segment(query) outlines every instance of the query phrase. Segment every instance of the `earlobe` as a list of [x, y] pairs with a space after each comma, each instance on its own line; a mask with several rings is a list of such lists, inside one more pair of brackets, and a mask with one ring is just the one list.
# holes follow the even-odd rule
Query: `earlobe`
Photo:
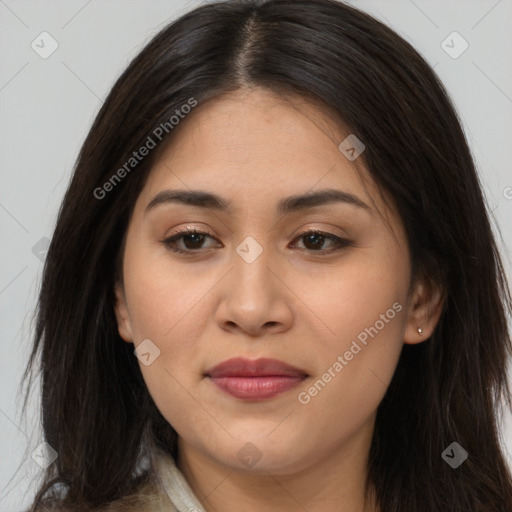
[[406, 328], [404, 334], [404, 343], [411, 344], [417, 344], [430, 338], [437, 325], [443, 309], [444, 301], [444, 294], [441, 286], [431, 283], [427, 286], [424, 282], [420, 282], [414, 289], [408, 313]]
[[129, 314], [124, 291], [122, 285], [117, 282], [114, 288], [115, 298], [115, 303], [114, 307], [118, 328], [119, 334], [123, 340], [129, 343], [133, 343], [133, 339]]

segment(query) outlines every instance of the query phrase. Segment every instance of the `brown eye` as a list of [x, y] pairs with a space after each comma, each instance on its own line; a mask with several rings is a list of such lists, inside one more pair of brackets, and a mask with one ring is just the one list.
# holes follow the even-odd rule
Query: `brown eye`
[[[206, 238], [214, 238], [209, 232], [203, 232], [195, 230], [186, 229], [181, 231], [180, 232], [165, 239], [161, 242], [169, 249], [178, 253], [189, 253], [196, 252], [204, 247], [202, 247]], [[176, 246], [177, 242], [181, 240], [185, 248], [180, 248]]]
[[[332, 234], [314, 230], [310, 230], [299, 235], [295, 240], [304, 240], [303, 244], [307, 250], [321, 254], [333, 252], [352, 245], [352, 241], [338, 237]], [[326, 241], [335, 242], [335, 249], [322, 249]]]

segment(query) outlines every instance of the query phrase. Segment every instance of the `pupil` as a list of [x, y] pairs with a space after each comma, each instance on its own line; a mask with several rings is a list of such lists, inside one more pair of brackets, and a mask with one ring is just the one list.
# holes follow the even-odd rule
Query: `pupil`
[[[187, 248], [190, 248], [186, 242], [186, 240], [192, 238], [197, 238], [194, 240], [192, 240], [192, 244], [200, 244], [202, 241], [202, 237], [203, 235], [196, 233], [191, 233], [193, 234], [189, 234], [184, 238], [185, 242], [185, 246], [186, 244]], [[191, 248], [195, 248], [197, 247], [193, 247]]]
[[[317, 234], [311, 234], [306, 237], [308, 241], [309, 242], [313, 241], [312, 245], [317, 248], [322, 246], [323, 245], [324, 237], [323, 235]], [[313, 240], [315, 239], [316, 237], [318, 242], [319, 239], [320, 243], [315, 244]]]

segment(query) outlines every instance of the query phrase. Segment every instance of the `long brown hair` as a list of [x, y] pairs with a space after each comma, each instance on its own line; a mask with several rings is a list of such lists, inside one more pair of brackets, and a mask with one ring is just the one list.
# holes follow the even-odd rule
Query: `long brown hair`
[[[378, 409], [367, 474], [383, 512], [461, 512], [476, 511], [503, 512], [512, 510], [512, 478], [501, 448], [497, 420], [501, 398], [512, 404], [506, 369], [512, 350], [506, 319], [512, 303], [473, 159], [451, 100], [430, 66], [405, 40], [373, 17], [335, 0], [230, 0], [202, 5], [172, 22], [154, 37], [118, 79], [97, 116], [79, 154], [74, 173], [61, 208], [45, 264], [32, 352], [25, 373], [30, 388], [33, 370], [38, 364], [42, 373], [42, 422], [46, 441], [58, 452], [58, 458], [46, 471], [31, 511], [51, 502], [70, 510], [98, 510], [117, 500], [136, 500], [152, 481], [152, 466], [139, 471], [142, 457], [154, 443], [176, 458], [176, 432], [164, 419], [149, 396], [131, 345], [120, 340], [113, 308], [113, 289], [122, 242], [134, 204], [160, 149], [174, 137], [170, 127], [153, 150], [100, 198], [98, 192], [160, 125], [192, 98], [200, 103], [245, 86], [264, 87], [285, 95], [293, 93], [318, 100], [364, 141], [367, 148], [361, 157], [375, 182], [393, 197], [406, 229], [414, 276], [422, 275], [442, 285], [447, 297], [438, 326], [428, 342], [404, 346], [394, 377]], [[453, 470], [440, 455], [453, 442], [459, 443], [470, 455], [461, 466]]]

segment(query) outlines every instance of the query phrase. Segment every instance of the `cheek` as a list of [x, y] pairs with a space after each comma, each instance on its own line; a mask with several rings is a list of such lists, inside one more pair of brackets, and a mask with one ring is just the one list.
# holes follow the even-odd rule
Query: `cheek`
[[185, 391], [201, 381], [205, 357], [211, 348], [202, 344], [212, 313], [209, 293], [221, 277], [205, 269], [204, 276], [199, 269], [191, 265], [187, 271], [176, 271], [167, 254], [154, 258], [135, 248], [125, 260], [125, 286], [133, 335], [137, 346], [142, 340], [149, 339], [157, 348], [158, 356], [151, 365], [139, 364], [148, 389], [161, 411], [165, 411], [174, 416], [182, 411], [192, 411], [195, 405]]
[[215, 284], [211, 277], [200, 279], [189, 274], [170, 271], [168, 262], [161, 260], [150, 265], [138, 263], [145, 259], [134, 251], [125, 261], [125, 288], [129, 303], [130, 320], [136, 346], [144, 339], [149, 339], [158, 348], [158, 355], [148, 366], [139, 361], [140, 369], [149, 392], [161, 412], [170, 424], [177, 428], [187, 429], [191, 421], [198, 426], [205, 422], [204, 410], [190, 391], [201, 379], [201, 361], [205, 357], [198, 342], [203, 337], [208, 319], [203, 310], [207, 292]]
[[[305, 315], [304, 322], [315, 328], [320, 335], [322, 342], [314, 346], [332, 356], [333, 350], [340, 351], [346, 346], [348, 351], [351, 341], [367, 328], [372, 327], [377, 321], [379, 330], [385, 332], [379, 338], [400, 339], [405, 320], [398, 310], [405, 310], [409, 281], [407, 257], [397, 251], [384, 257], [385, 252], [374, 250], [352, 254], [338, 266], [309, 277], [304, 273], [301, 279], [293, 279], [293, 291], [308, 308], [303, 308]], [[297, 319], [300, 324], [304, 321]]]
[[[297, 400], [312, 417], [324, 418], [335, 424], [354, 425], [360, 424], [376, 409], [383, 397], [395, 371], [403, 344], [403, 339], [406, 323], [406, 304], [409, 279], [407, 262], [401, 254], [395, 254], [393, 258], [376, 260], [379, 264], [369, 264], [361, 259], [360, 263], [340, 268], [339, 275], [332, 274], [322, 289], [308, 293], [308, 304], [321, 320], [323, 335], [314, 348], [317, 359], [316, 374], [297, 394]], [[351, 419], [347, 423], [347, 413]]]
[[395, 303], [395, 310], [390, 303], [390, 308], [383, 309], [387, 322], [374, 315], [368, 314], [373, 320], [364, 325], [358, 317], [357, 324], [347, 318], [354, 336], [346, 336], [340, 320], [337, 325], [340, 333], [337, 342], [320, 347], [318, 371], [305, 385], [298, 390], [295, 398], [297, 405], [295, 418], [301, 418], [304, 423], [314, 422], [316, 432], [305, 439], [301, 439], [304, 449], [308, 450], [328, 453], [333, 444], [349, 439], [372, 420], [386, 392], [396, 368], [402, 347], [404, 314], [404, 308], [397, 313], [399, 304]]
[[168, 255], [160, 254], [155, 258], [135, 249], [125, 260], [125, 288], [128, 299], [128, 305], [132, 329], [135, 334], [135, 339], [153, 338], [164, 344], [172, 343], [176, 332], [183, 328], [184, 323], [189, 328], [199, 327], [202, 318], [199, 314], [201, 300], [213, 284], [211, 275], [205, 279], [200, 279], [192, 271], [183, 272], [174, 268], [169, 259]]

